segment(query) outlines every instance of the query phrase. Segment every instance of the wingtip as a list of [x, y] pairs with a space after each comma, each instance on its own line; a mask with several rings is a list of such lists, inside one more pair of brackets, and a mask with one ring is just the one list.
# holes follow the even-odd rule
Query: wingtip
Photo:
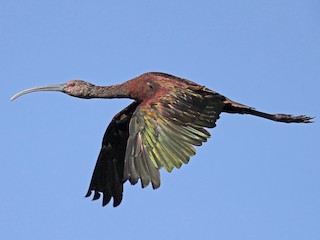
[[110, 194], [103, 193], [102, 205], [103, 207], [107, 205], [110, 201], [112, 197]]
[[300, 116], [303, 123], [314, 123], [315, 121], [314, 122], [315, 117], [311, 117], [306, 115], [301, 115], [303, 116]]
[[94, 196], [92, 200], [93, 201], [94, 201], [100, 198], [101, 194], [97, 191], [95, 191]]
[[90, 191], [89, 189], [87, 193], [85, 196], [86, 197], [90, 197], [92, 193], [91, 189]]
[[114, 198], [113, 205], [113, 207], [115, 207], [119, 206], [122, 200], [123, 199], [118, 199], [118, 200]]

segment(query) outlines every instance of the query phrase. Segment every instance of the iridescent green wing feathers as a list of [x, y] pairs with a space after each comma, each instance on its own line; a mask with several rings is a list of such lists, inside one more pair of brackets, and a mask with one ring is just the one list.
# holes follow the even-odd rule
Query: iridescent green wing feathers
[[199, 146], [209, 138], [211, 134], [204, 128], [213, 128], [223, 108], [223, 103], [222, 96], [218, 94], [208, 90], [201, 86], [192, 86], [192, 89], [176, 89], [163, 97], [156, 100], [154, 104], [151, 102], [137, 108], [132, 117], [129, 126], [129, 136], [127, 144], [124, 168], [124, 180], [128, 179], [133, 184], [137, 183], [140, 178], [142, 187], [146, 187], [151, 182], [154, 189], [160, 187], [160, 176], [159, 169], [163, 167], [170, 173], [174, 167], [180, 168], [183, 163], [187, 164], [191, 156], [195, 155], [196, 151], [193, 146]]

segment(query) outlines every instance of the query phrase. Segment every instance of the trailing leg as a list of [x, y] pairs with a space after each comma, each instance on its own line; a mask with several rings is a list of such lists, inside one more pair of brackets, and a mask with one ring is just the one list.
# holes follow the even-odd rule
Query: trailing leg
[[244, 114], [248, 114], [268, 119], [273, 121], [289, 123], [312, 123], [312, 121], [313, 117], [311, 117], [304, 115], [300, 115], [296, 116], [288, 114], [271, 114], [255, 110], [254, 108], [235, 102], [229, 99], [224, 100], [225, 105], [222, 111], [222, 112], [233, 113]]

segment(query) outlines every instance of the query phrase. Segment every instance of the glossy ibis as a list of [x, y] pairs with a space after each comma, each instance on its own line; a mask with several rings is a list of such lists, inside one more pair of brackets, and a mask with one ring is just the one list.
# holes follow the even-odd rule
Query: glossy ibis
[[93, 200], [99, 199], [101, 193], [103, 193], [103, 207], [113, 198], [113, 207], [118, 206], [122, 200], [124, 182], [129, 180], [131, 184], [136, 184], [140, 178], [143, 189], [151, 182], [153, 188], [157, 189], [160, 185], [160, 175], [159, 170], [163, 167], [170, 172], [174, 167], [180, 168], [183, 163], [187, 164], [189, 160], [196, 152], [194, 146], [199, 146], [211, 136], [206, 129], [216, 127], [216, 122], [221, 112], [244, 114], [248, 114], [279, 122], [292, 123], [310, 123], [312, 118], [305, 115], [296, 116], [285, 114], [270, 114], [258, 111], [253, 108], [233, 101], [228, 98], [205, 87], [188, 80], [167, 74], [155, 72], [149, 72], [118, 85], [110, 86], [97, 86], [81, 80], [73, 80], [66, 83], [28, 89], [21, 92], [12, 97], [11, 100], [28, 93], [39, 91], [59, 91], [74, 97], [90, 99], [91, 98], [128, 98], [133, 99], [132, 103], [113, 118], [104, 135], [101, 149], [86, 197], [90, 196], [94, 190]]

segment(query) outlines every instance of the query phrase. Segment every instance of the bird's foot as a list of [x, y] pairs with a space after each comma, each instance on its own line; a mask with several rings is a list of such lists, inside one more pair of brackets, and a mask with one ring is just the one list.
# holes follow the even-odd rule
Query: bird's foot
[[290, 123], [313, 123], [313, 121], [314, 117], [310, 117], [305, 115], [300, 115], [296, 116], [287, 114], [274, 114], [275, 121]]

